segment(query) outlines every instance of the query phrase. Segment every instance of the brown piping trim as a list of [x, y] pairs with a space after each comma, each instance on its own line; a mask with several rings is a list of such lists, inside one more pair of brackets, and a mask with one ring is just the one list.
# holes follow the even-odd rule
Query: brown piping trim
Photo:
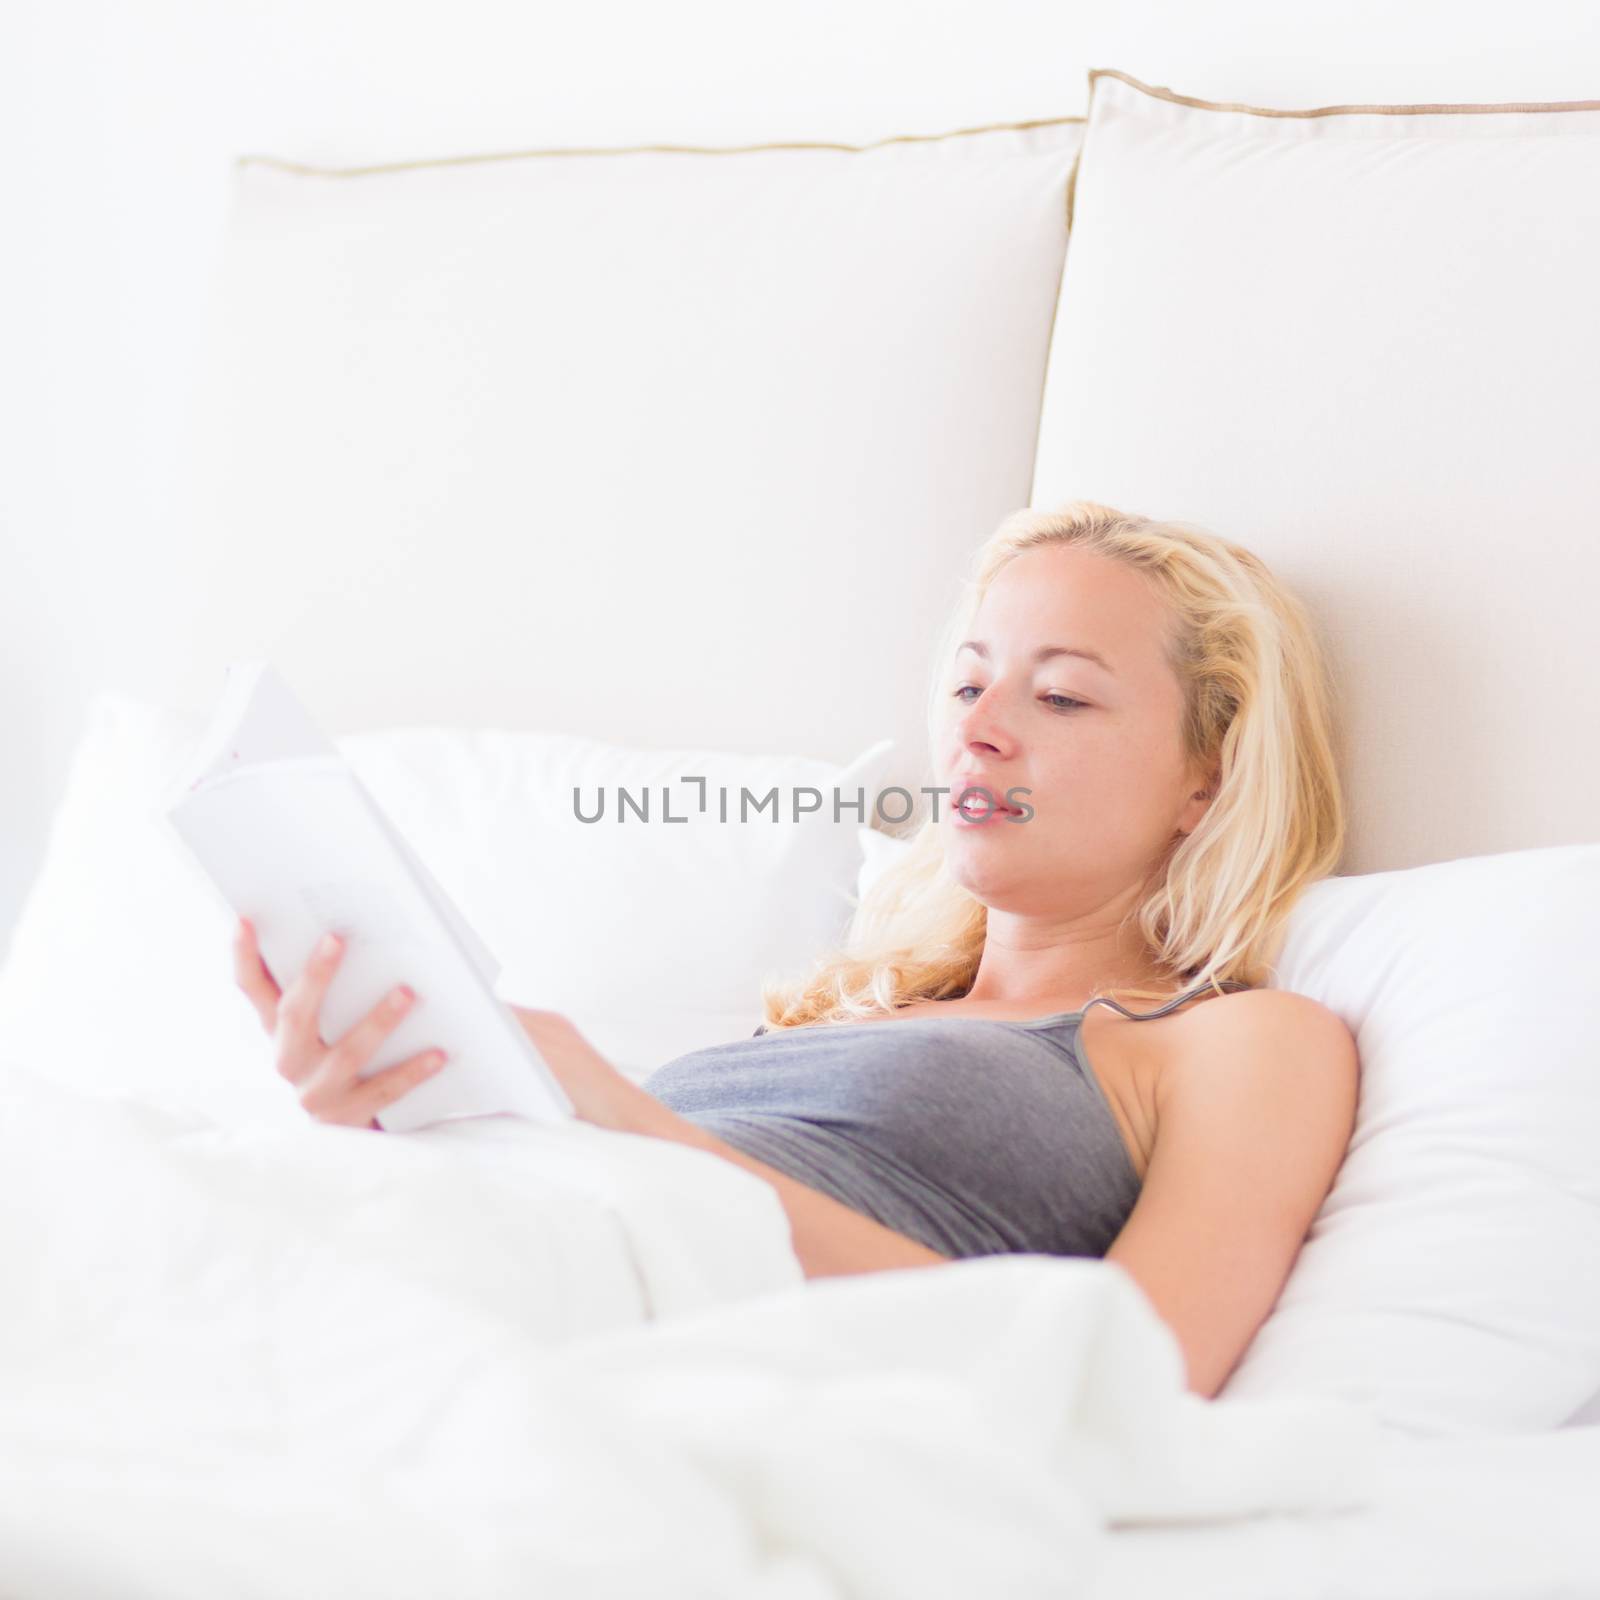
[[937, 134], [892, 136], [861, 145], [816, 141], [779, 142], [732, 146], [709, 146], [662, 144], [603, 147], [553, 147], [415, 160], [356, 167], [323, 167], [265, 155], [246, 154], [235, 157], [235, 167], [262, 165], [305, 176], [350, 177], [425, 168], [537, 157], [618, 155], [652, 152], [727, 155], [777, 150], [832, 150], [856, 153], [902, 143], [932, 142], [990, 132], [1011, 131], [1086, 123], [1086, 116], [1069, 116], [1008, 123], [980, 125]]
[[1114, 78], [1151, 97], [1202, 110], [1246, 113], [1265, 117], [1308, 118], [1350, 114], [1419, 115], [1426, 114], [1469, 114], [1519, 112], [1560, 112], [1600, 110], [1600, 100], [1524, 103], [1376, 105], [1349, 104], [1298, 110], [1272, 109], [1237, 103], [1215, 102], [1178, 94], [1167, 88], [1150, 86], [1117, 69], [1091, 69], [1089, 76], [1091, 101], [1095, 82], [1100, 77]]

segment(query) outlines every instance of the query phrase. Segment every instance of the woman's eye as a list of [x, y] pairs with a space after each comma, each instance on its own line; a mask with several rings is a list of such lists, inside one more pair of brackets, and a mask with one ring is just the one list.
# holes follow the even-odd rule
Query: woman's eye
[[[1044, 702], [1050, 704], [1052, 708], [1064, 711], [1086, 707], [1086, 703], [1069, 696], [1051, 693], [1041, 697]], [[968, 691], [978, 694], [982, 692], [981, 687], [969, 684], [960, 686], [953, 692], [953, 697], [970, 705], [964, 698]]]

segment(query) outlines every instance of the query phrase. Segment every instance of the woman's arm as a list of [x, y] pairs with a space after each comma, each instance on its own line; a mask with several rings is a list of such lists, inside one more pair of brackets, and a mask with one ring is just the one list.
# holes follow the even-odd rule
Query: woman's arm
[[1187, 1368], [1187, 1387], [1202, 1398], [1215, 1399], [1274, 1307], [1353, 1138], [1361, 1066], [1355, 1039], [1342, 1019], [1322, 1003], [1290, 991], [1262, 989], [1202, 1004], [1185, 1017], [1182, 1045], [1158, 1080], [1156, 1141], [1138, 1201], [1104, 1258], [1127, 1271], [1177, 1338]]
[[946, 1264], [950, 1259], [846, 1206], [832, 1198], [751, 1157], [654, 1100], [655, 1109], [635, 1131], [707, 1151], [746, 1169], [775, 1189], [789, 1219], [794, 1250], [807, 1279], [902, 1268]]
[[605, 1060], [569, 1020], [557, 1012], [509, 1007], [571, 1099], [580, 1118], [603, 1128], [686, 1144], [743, 1167], [776, 1190], [790, 1222], [793, 1247], [807, 1279], [906, 1267], [940, 1265], [950, 1259], [880, 1224], [833, 1199], [744, 1154], [672, 1110]]

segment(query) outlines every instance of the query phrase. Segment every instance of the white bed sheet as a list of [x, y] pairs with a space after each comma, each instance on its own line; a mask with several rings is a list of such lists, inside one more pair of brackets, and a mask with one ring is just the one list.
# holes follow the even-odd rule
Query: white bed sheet
[[1360, 1504], [1377, 1430], [1350, 1408], [1297, 1399], [1212, 1406], [1183, 1391], [1180, 1348], [1124, 1273], [1106, 1262], [1019, 1255], [805, 1283], [774, 1191], [736, 1166], [686, 1147], [571, 1124], [552, 1129], [492, 1118], [388, 1138], [345, 1129], [229, 1130], [135, 1104], [91, 1101], [0, 1061], [0, 1591], [55, 1600], [287, 1600], [313, 1592], [354, 1600], [492, 1600], [539, 1593], [569, 1600], [929, 1600], [1063, 1600], [1085, 1594], [1117, 1523], [1185, 1522]]
[[350, 1599], [552, 1593], [632, 1600], [648, 1571], [651, 1593], [697, 1600], [964, 1600], [984, 1587], [1011, 1600], [1183, 1596], [1185, 1600], [1539, 1600], [1600, 1594], [1600, 1425], [1464, 1442], [1415, 1439], [1306, 1401], [1204, 1403], [1181, 1392], [1178, 1347], [1120, 1273], [1104, 1263], [1017, 1256], [804, 1285], [776, 1195], [741, 1169], [681, 1147], [572, 1124], [555, 1130], [486, 1118], [400, 1139], [322, 1128], [245, 1132], [206, 1127], [139, 1104], [85, 1101], [13, 1063], [0, 1064], [0, 1272], [9, 1297], [0, 1328], [0, 1588], [50, 1596], [298, 1596], [310, 1574]]
[[1190, 1527], [1122, 1528], [1109, 1538], [1092, 1600], [1142, 1600], [1148, 1596], [1213, 1600], [1591, 1600], [1600, 1595], [1600, 1424], [1534, 1434], [1451, 1440], [1384, 1434], [1374, 1461], [1370, 1505], [1313, 1517], [1277, 1515]]

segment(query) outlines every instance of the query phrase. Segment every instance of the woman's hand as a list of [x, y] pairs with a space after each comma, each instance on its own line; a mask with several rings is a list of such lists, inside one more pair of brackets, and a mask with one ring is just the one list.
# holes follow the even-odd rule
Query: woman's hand
[[508, 1006], [570, 1098], [580, 1119], [614, 1131], [656, 1135], [675, 1119], [670, 1110], [604, 1059], [568, 1018], [557, 1012]]
[[321, 1005], [343, 952], [320, 944], [287, 991], [281, 991], [261, 960], [250, 923], [241, 918], [234, 944], [236, 978], [275, 1044], [278, 1072], [296, 1087], [302, 1107], [317, 1121], [380, 1130], [376, 1115], [443, 1067], [443, 1052], [426, 1051], [364, 1079], [357, 1075], [408, 1013], [415, 998], [404, 988], [394, 991], [331, 1047], [319, 1034]]

